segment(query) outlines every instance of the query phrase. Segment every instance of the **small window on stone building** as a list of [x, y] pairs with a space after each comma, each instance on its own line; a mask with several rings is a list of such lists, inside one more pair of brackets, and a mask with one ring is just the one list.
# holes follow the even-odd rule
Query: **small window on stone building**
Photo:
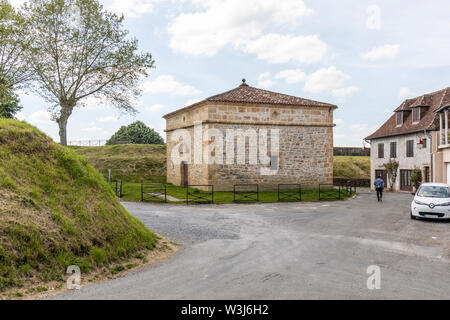
[[425, 149], [426, 147], [427, 149], [427, 139], [422, 139], [423, 143], [422, 147]]
[[279, 161], [279, 157], [277, 156], [271, 156], [270, 159], [270, 166], [271, 170], [275, 171], [279, 169], [278, 165]]

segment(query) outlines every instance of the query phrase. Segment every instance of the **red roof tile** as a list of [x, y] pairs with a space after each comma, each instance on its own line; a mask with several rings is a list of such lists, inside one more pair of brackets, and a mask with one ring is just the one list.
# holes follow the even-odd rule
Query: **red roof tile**
[[[365, 138], [367, 140], [410, 133], [419, 132], [426, 130], [438, 130], [439, 126], [439, 120], [435, 116], [434, 112], [440, 108], [446, 106], [450, 106], [450, 87], [432, 93], [430, 93], [411, 99], [406, 100], [393, 112], [405, 112], [402, 126], [397, 126], [395, 113], [375, 132], [369, 136]], [[412, 113], [412, 108], [419, 107], [429, 107], [423, 114], [419, 122], [413, 124]]]
[[223, 93], [209, 97], [202, 101], [165, 115], [164, 118], [182, 111], [185, 111], [200, 104], [207, 102], [215, 102], [238, 103], [261, 104], [287, 105], [292, 106], [326, 107], [330, 107], [336, 109], [336, 105], [316, 101], [293, 96], [255, 88], [248, 85], [244, 81], [239, 87]]

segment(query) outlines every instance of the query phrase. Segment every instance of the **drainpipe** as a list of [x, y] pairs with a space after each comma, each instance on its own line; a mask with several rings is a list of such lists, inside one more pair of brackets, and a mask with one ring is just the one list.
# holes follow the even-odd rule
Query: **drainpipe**
[[427, 131], [425, 128], [424, 132], [425, 136], [427, 136], [429, 138], [430, 144], [430, 182], [434, 182], [433, 175], [433, 152], [432, 143], [433, 143], [432, 139], [432, 135], [431, 133], [427, 135]]

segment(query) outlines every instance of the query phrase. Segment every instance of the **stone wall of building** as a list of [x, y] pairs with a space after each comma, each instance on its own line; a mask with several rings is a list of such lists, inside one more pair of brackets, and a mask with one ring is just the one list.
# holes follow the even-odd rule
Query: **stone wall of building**
[[[306, 187], [313, 187], [317, 188], [319, 183], [333, 183], [333, 110], [328, 107], [297, 107], [273, 105], [241, 105], [222, 103], [207, 103], [191, 109], [177, 113], [167, 118], [167, 181], [180, 186], [182, 167], [172, 162], [172, 153], [180, 151], [180, 144], [173, 140], [175, 129], [185, 129], [192, 139], [188, 144], [188, 150], [181, 150], [189, 153], [189, 163], [188, 168], [190, 185], [212, 184], [216, 190], [232, 190], [234, 184], [260, 184], [264, 190], [275, 190], [279, 184], [299, 183]], [[247, 142], [244, 149], [246, 162], [241, 164], [237, 163], [237, 158], [239, 150], [235, 144], [234, 148], [236, 160], [231, 164], [226, 164], [226, 140], [227, 130], [241, 130], [242, 134], [247, 130], [267, 130], [268, 136], [273, 129], [279, 130], [279, 156], [274, 161], [278, 162], [278, 171], [274, 174], [261, 174], [261, 167], [269, 169], [271, 164], [250, 164], [248, 158], [249, 152], [253, 151], [257, 152], [257, 145]], [[223, 134], [223, 160], [209, 165], [207, 160], [218, 157], [215, 149], [212, 154], [208, 154], [209, 141], [203, 141], [203, 164], [194, 164], [194, 125], [197, 121], [202, 123], [202, 134], [212, 127]], [[270, 159], [270, 141], [267, 155]]]
[[[317, 188], [318, 184], [333, 183], [333, 136], [332, 127], [273, 126], [261, 125], [237, 125], [215, 124], [211, 127], [221, 130], [226, 138], [226, 131], [230, 129], [255, 130], [267, 130], [270, 137], [270, 131], [274, 129], [279, 130], [279, 154], [277, 160], [279, 166], [273, 165], [273, 171], [269, 171], [271, 164], [250, 164], [249, 157], [252, 147], [247, 140], [245, 148], [240, 151], [236, 147], [235, 152], [236, 159], [240, 155], [245, 157], [245, 164], [226, 164], [226, 156], [224, 155], [223, 164], [209, 165], [208, 184], [214, 185], [216, 190], [232, 190], [234, 184], [259, 184], [263, 190], [276, 190], [279, 184], [300, 184], [306, 188]], [[262, 173], [261, 168], [266, 168], [268, 172]], [[268, 156], [271, 156], [269, 143]]]

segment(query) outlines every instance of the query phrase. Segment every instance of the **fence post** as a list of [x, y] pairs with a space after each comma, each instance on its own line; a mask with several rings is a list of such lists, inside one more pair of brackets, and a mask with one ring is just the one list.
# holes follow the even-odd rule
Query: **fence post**
[[164, 187], [165, 199], [165, 203], [167, 203], [167, 186], [165, 183]]

